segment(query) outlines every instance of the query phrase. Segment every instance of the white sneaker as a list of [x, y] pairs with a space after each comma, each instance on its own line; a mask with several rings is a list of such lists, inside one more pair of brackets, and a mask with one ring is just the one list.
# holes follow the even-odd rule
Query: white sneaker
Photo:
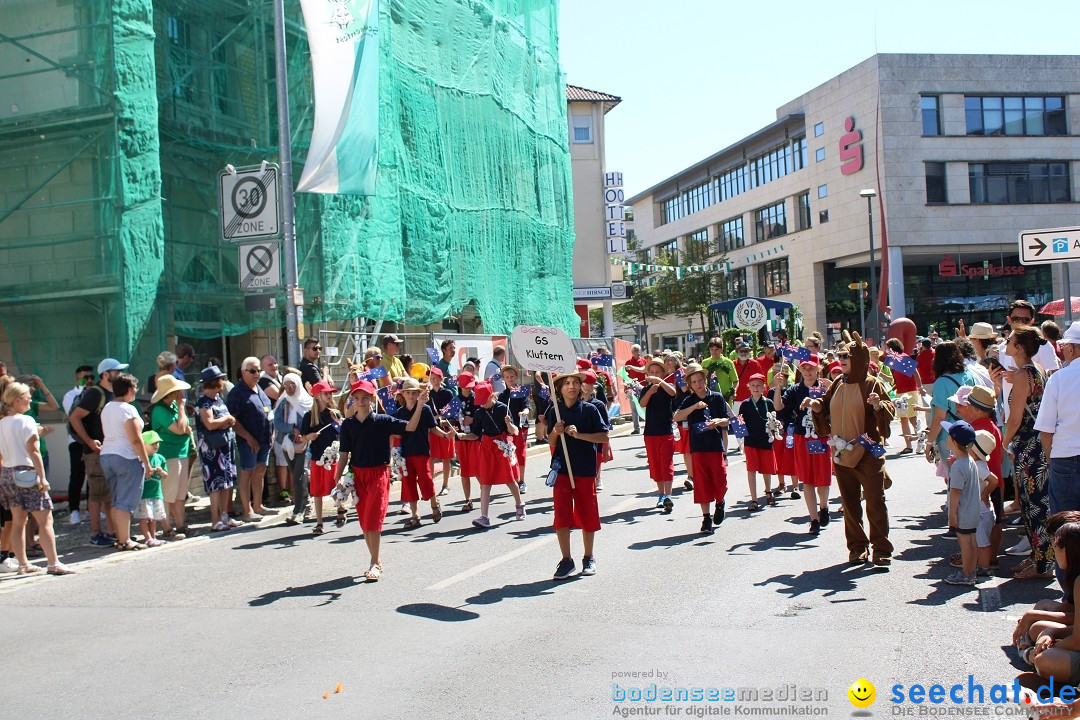
[[68, 521], [70, 525], [79, 525], [82, 519], [79, 510], [74, 510], [70, 513]]
[[595, 489], [598, 491], [603, 490], [604, 488], [602, 481], [598, 480], [597, 481], [595, 485]]
[[10, 557], [0, 562], [0, 574], [13, 573], [17, 572], [19, 567], [18, 561]]
[[1014, 556], [1025, 556], [1030, 554], [1031, 550], [1030, 542], [1027, 538], [1023, 538], [1019, 543], [1005, 550], [1006, 554]]

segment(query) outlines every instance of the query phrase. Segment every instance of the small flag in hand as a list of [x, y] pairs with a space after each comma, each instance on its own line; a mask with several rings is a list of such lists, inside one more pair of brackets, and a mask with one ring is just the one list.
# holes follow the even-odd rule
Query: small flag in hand
[[823, 397], [825, 393], [825, 388], [820, 386], [816, 386], [808, 388], [808, 396], [813, 399], [815, 399]]
[[432, 348], [425, 348], [430, 361], [433, 365], [438, 362], [440, 358], [439, 353], [436, 349]]
[[884, 364], [894, 372], [898, 372], [909, 377], [913, 376], [917, 368], [917, 364], [915, 360], [906, 354], [901, 354], [893, 352], [888, 352], [885, 357]]
[[785, 346], [781, 349], [781, 353], [788, 362], [795, 364], [810, 359], [811, 353], [806, 347]]
[[734, 416], [729, 419], [728, 428], [739, 438], [745, 438], [748, 434], [748, 430], [746, 425], [739, 416]]
[[460, 418], [463, 405], [462, 399], [458, 396], [454, 396], [439, 412], [440, 416], [449, 419], [458, 419]]
[[809, 454], [824, 454], [830, 451], [827, 444], [818, 439], [814, 439], [808, 439], [806, 446]]
[[512, 399], [520, 399], [527, 398], [530, 392], [530, 388], [528, 385], [525, 385], [512, 388], [509, 397]]
[[367, 380], [372, 381], [386, 377], [388, 373], [385, 367], [379, 366], [380, 367], [373, 368], [362, 373], [357, 376], [359, 380]]
[[392, 414], [399, 408], [391, 395], [391, 388], [389, 387], [379, 388], [377, 392], [379, 397], [383, 404], [386, 414]]
[[541, 385], [539, 392], [541, 399], [546, 400], [550, 400], [550, 393], [549, 388], [545, 385]]
[[600, 367], [609, 367], [614, 368], [615, 364], [614, 356], [607, 354], [593, 354], [590, 359], [592, 363]]

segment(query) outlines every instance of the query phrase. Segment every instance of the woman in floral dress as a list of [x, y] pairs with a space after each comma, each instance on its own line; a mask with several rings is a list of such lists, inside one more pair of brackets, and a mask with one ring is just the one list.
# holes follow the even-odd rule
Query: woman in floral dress
[[196, 403], [196, 412], [198, 435], [197, 445], [204, 476], [204, 489], [210, 497], [212, 531], [224, 531], [243, 523], [228, 516], [231, 503], [231, 494], [237, 479], [237, 468], [234, 460], [235, 434], [232, 428], [237, 420], [230, 414], [220, 395], [226, 374], [213, 364], [201, 371], [202, 393]]
[[[1040, 433], [1033, 428], [1042, 400], [1045, 378], [1043, 372], [1033, 361], [1039, 349], [1046, 341], [1039, 330], [1032, 327], [1015, 328], [1006, 343], [1005, 352], [1015, 360], [1018, 369], [1013, 373], [1013, 384], [1009, 402], [1009, 416], [1002, 444], [1013, 458], [1020, 491], [1021, 509], [1032, 550], [1031, 557], [1015, 569], [1014, 577], [1019, 579], [1052, 577], [1054, 558], [1051, 535], [1046, 532], [1046, 521], [1049, 515], [1048, 468], [1040, 438]], [[995, 383], [1000, 382], [1001, 371], [995, 371]]]

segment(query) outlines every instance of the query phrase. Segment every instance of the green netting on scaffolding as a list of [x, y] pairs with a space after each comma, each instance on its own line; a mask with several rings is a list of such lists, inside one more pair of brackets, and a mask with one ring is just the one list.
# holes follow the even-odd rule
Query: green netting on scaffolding
[[[0, 30], [0, 356], [56, 382], [68, 378], [74, 365], [110, 355], [135, 361], [139, 375], [152, 373], [154, 355], [167, 346], [167, 337], [215, 338], [284, 327], [284, 310], [247, 312], [238, 283], [238, 249], [219, 240], [215, 175], [228, 163], [238, 166], [278, 159], [272, 3], [264, 0], [4, 0]], [[572, 306], [572, 203], [564, 89], [557, 56], [556, 0], [380, 0], [380, 152], [377, 196], [370, 198], [300, 194], [297, 202], [298, 258], [309, 323], [366, 317], [419, 324], [435, 322], [473, 302], [489, 332], [507, 332], [520, 321], [576, 327]], [[287, 0], [289, 77], [295, 176], [300, 175], [313, 115], [310, 68], [299, 3]]]

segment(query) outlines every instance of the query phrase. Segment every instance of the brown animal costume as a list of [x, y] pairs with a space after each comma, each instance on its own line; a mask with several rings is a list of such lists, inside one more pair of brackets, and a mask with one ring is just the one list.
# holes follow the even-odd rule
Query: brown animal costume
[[[876, 458], [855, 440], [865, 433], [876, 443], [882, 443], [889, 437], [894, 408], [885, 386], [878, 378], [868, 377], [870, 351], [856, 332], [853, 340], [847, 344], [847, 351], [850, 355], [850, 372], [831, 386], [822, 399], [813, 401], [811, 407], [817, 433], [823, 438], [831, 437], [836, 475], [844, 510], [845, 532], [850, 562], [863, 562], [869, 559], [868, 543], [873, 545], [873, 562], [884, 566], [890, 562], [893, 548], [888, 538], [889, 523], [883, 490], [891, 484], [885, 471], [883, 458]], [[860, 491], [865, 500], [871, 535], [868, 541], [862, 522], [863, 513], [860, 501]], [[875, 411], [869, 399], [875, 392], [880, 400], [880, 407]]]

